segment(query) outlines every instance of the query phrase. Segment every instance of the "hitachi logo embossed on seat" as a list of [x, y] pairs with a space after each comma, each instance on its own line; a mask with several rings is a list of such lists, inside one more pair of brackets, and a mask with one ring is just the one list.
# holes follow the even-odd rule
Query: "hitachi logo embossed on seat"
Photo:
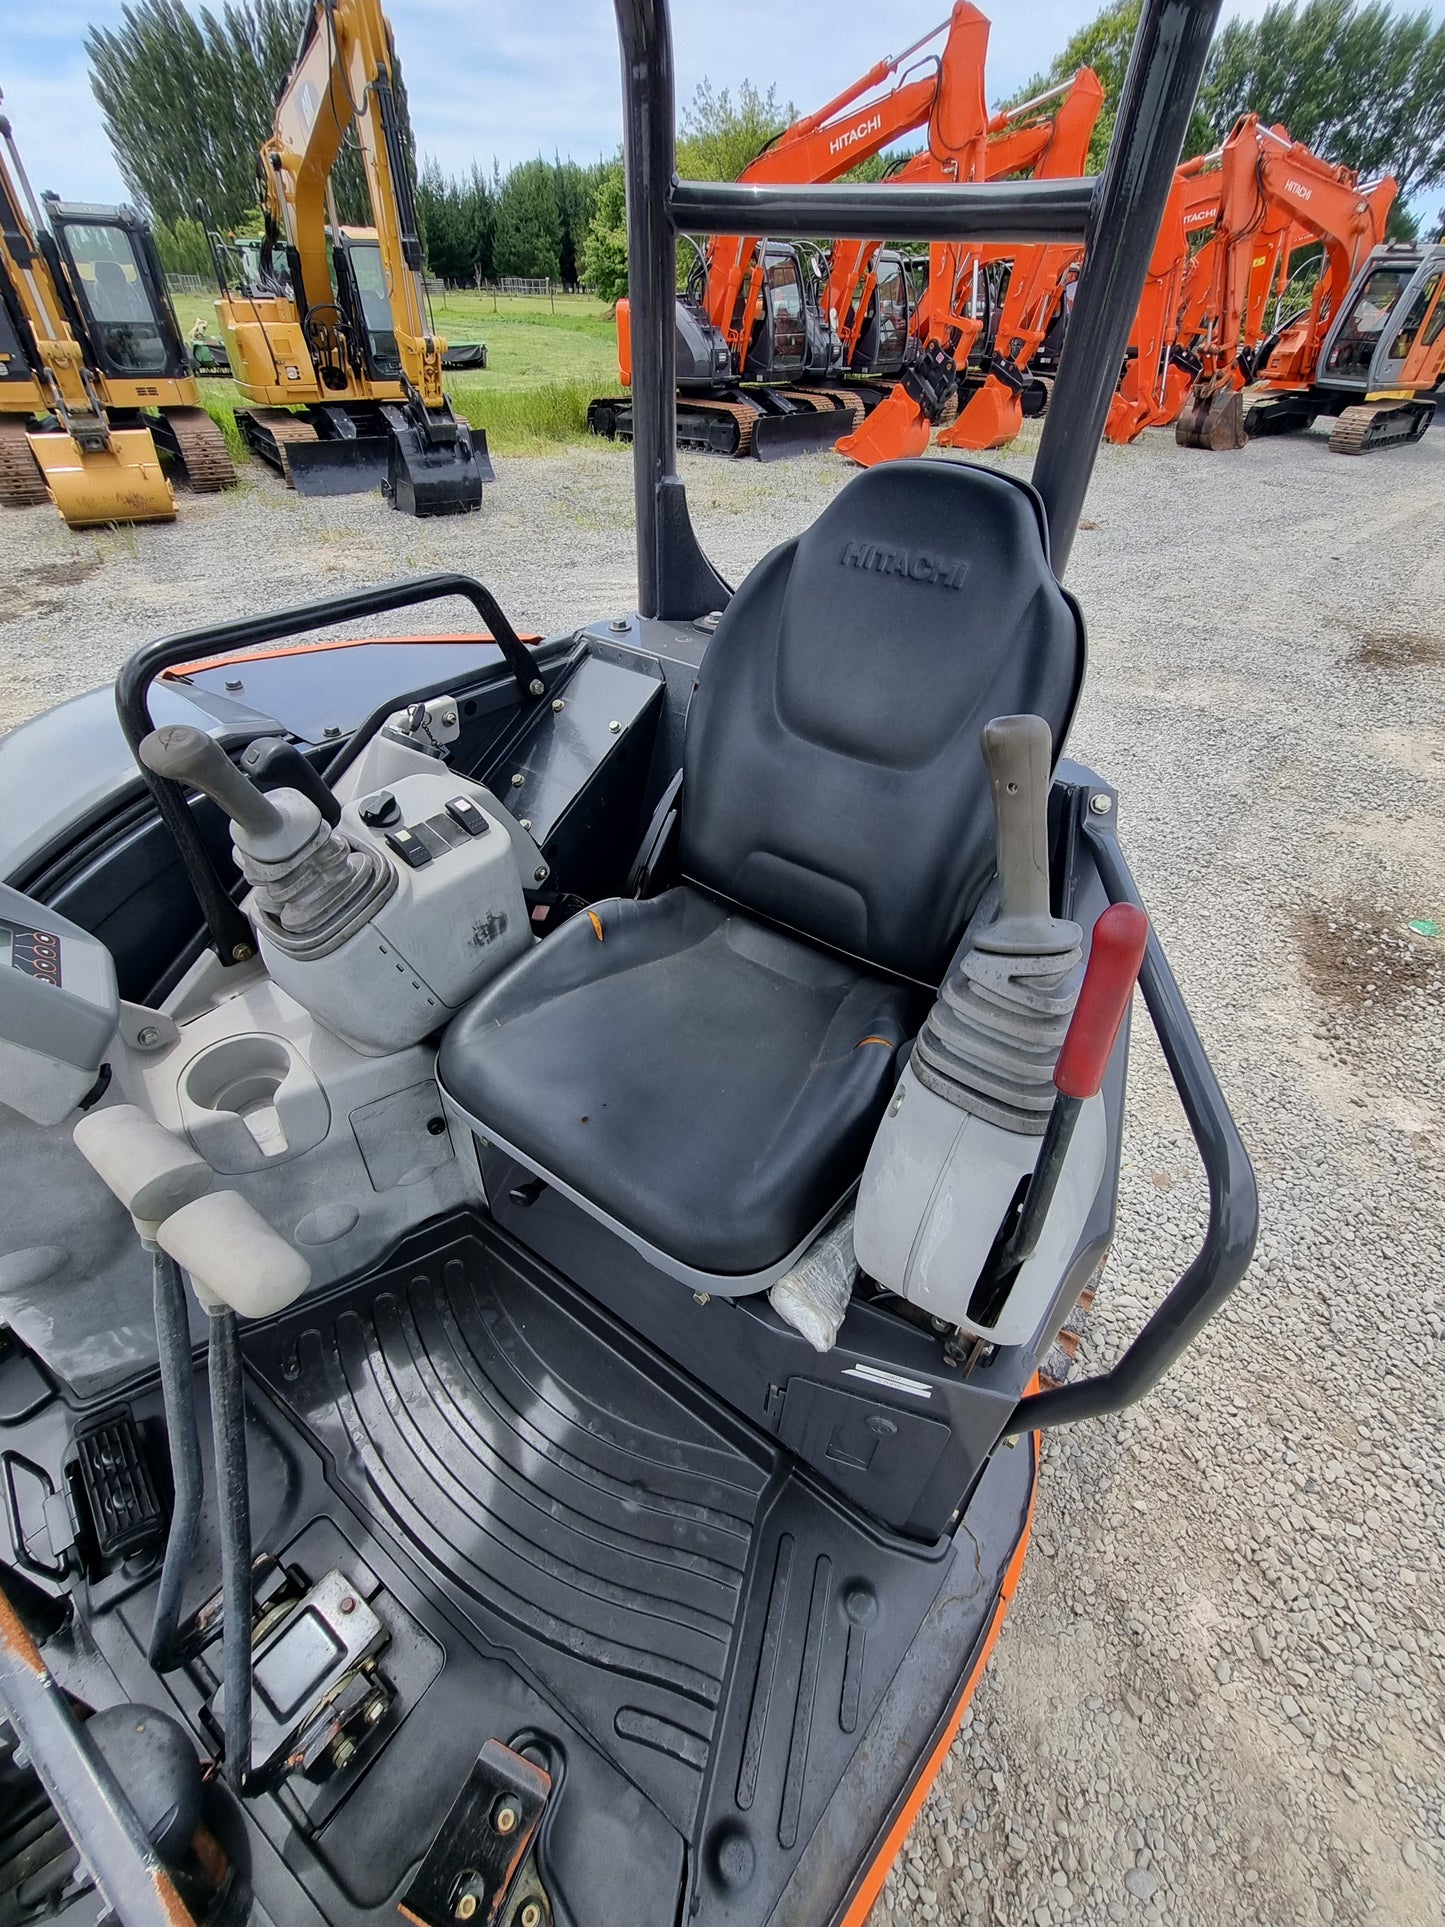
[[879, 544], [851, 541], [844, 547], [842, 564], [887, 575], [896, 575], [929, 585], [957, 589], [961, 588], [968, 568], [967, 562]]

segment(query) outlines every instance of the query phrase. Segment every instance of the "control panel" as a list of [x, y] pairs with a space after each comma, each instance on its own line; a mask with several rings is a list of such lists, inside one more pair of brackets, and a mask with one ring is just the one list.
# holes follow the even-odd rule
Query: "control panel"
[[259, 944], [273, 978], [324, 1023], [365, 1052], [402, 1049], [437, 1031], [478, 989], [532, 942], [524, 885], [512, 834], [484, 788], [437, 764], [346, 803], [338, 831], [353, 848], [375, 850], [392, 878], [351, 933], [338, 943], [307, 944], [300, 954], [281, 943], [272, 924], [258, 919]]
[[60, 1123], [94, 1085], [118, 1022], [119, 1003], [113, 959], [100, 940], [15, 890], [0, 885], [0, 1101], [40, 1124]]

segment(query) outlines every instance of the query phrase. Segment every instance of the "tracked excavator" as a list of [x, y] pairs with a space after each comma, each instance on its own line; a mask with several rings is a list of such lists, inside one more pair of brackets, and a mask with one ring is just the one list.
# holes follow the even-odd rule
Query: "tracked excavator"
[[176, 503], [156, 446], [165, 452], [194, 491], [212, 493], [236, 479], [223, 436], [202, 406], [149, 228], [132, 209], [64, 203], [52, 194], [35, 199], [6, 119], [0, 114], [0, 442], [0, 504], [25, 507], [51, 499], [70, 527], [172, 519]]
[[[0, 737], [0, 1719], [0, 1918], [147, 1927], [395, 1927], [863, 1927], [943, 1764], [1026, 1571], [1045, 1430], [1107, 1418], [1147, 1398], [1245, 1278], [1259, 1217], [1251, 1163], [1126, 856], [1118, 790], [1069, 752], [1086, 669], [1084, 611], [1062, 584], [1105, 415], [1218, 13], [1212, 0], [1145, 0], [1102, 180], [758, 189], [741, 219], [734, 183], [677, 183], [667, 0], [618, 0], [634, 336], [637, 601], [527, 643], [480, 581], [435, 574], [184, 630], [142, 645], [117, 679]], [[812, 523], [724, 583], [695, 533], [673, 431], [676, 247], [684, 232], [810, 233], [822, 197], [834, 235], [1088, 247], [1032, 479], [967, 462], [900, 461], [852, 477]], [[1156, 1031], [1210, 1200], [1185, 1263], [1121, 1298], [1114, 1359], [1061, 1361], [1117, 1231], [1134, 1025]], [[457, 597], [484, 634], [380, 639], [357, 628]]]
[[[720, 233], [693, 249], [693, 268], [677, 306], [678, 432], [682, 445], [766, 460], [834, 443], [842, 426], [855, 427], [913, 357], [920, 296], [899, 253], [856, 242], [845, 266], [811, 245]], [[927, 126], [931, 179], [982, 179], [988, 131], [984, 78], [989, 22], [968, 0], [958, 0], [948, 19], [896, 56], [887, 56], [816, 111], [796, 122], [739, 175], [739, 185], [832, 182], [912, 131]], [[589, 424], [595, 433], [631, 438], [633, 416], [628, 397], [605, 397], [589, 405]], [[632, 377], [630, 303], [618, 302], [619, 367], [624, 386]], [[942, 33], [946, 37], [937, 55], [922, 53]], [[867, 261], [867, 289], [859, 284]]]
[[1360, 454], [1421, 439], [1433, 421], [1445, 381], [1445, 245], [1422, 246], [1380, 245], [1369, 253], [1335, 313], [1311, 311], [1282, 329], [1263, 346], [1254, 366], [1260, 385], [1253, 391], [1244, 424], [1250, 436], [1299, 431], [1321, 415], [1335, 418], [1329, 445], [1335, 453]]
[[[967, 434], [981, 431], [983, 409], [996, 429], [1017, 408], [1021, 420], [1028, 385], [1027, 360], [1045, 338], [1062, 295], [1065, 273], [1079, 257], [1079, 250], [1049, 250], [1048, 264], [1034, 272], [1039, 250], [1018, 246], [969, 250], [954, 242], [932, 244], [927, 286], [915, 319], [916, 353], [913, 363], [876, 411], [836, 447], [860, 466], [922, 454], [936, 425], [951, 433], [948, 419], [961, 400], [959, 385], [979, 344], [986, 341], [992, 358], [980, 384], [987, 397]], [[1104, 95], [1096, 75], [1086, 67], [1060, 86], [992, 117], [981, 178], [1001, 180], [1028, 174], [1038, 181], [1079, 175]], [[980, 305], [979, 290], [991, 286], [987, 277], [1002, 262], [1012, 263], [1008, 285], [1018, 290], [1010, 303], [1006, 285], [1002, 307], [990, 299]], [[912, 179], [936, 179], [924, 163]], [[1042, 407], [1042, 393], [1030, 398], [1032, 407]], [[1030, 337], [1018, 332], [1027, 320]]]
[[[393, 91], [394, 43], [377, 0], [315, 0], [260, 158], [266, 239], [234, 279], [228, 274], [215, 309], [232, 369], [247, 406], [236, 417], [250, 448], [302, 494], [335, 495], [384, 488], [394, 508], [420, 517], [476, 509], [493, 474], [484, 434], [457, 417], [442, 386], [444, 343], [430, 324], [422, 278], [423, 250]], [[344, 142], [354, 137], [362, 154], [372, 213], [368, 229], [342, 226], [331, 203], [330, 175]]]
[[[1248, 114], [1232, 129], [1220, 155], [1220, 229], [1202, 334], [1187, 345], [1200, 361], [1200, 372], [1175, 428], [1180, 444], [1215, 451], [1241, 449], [1246, 439], [1243, 391], [1268, 362], [1282, 381], [1308, 390], [1316, 371], [1325, 332], [1339, 314], [1365, 260], [1382, 239], [1397, 185], [1391, 176], [1365, 186], [1352, 170], [1323, 161], [1281, 128], [1271, 128]], [[1294, 247], [1303, 240], [1323, 244], [1323, 268], [1307, 308], [1266, 342], [1263, 324], [1269, 292]]]

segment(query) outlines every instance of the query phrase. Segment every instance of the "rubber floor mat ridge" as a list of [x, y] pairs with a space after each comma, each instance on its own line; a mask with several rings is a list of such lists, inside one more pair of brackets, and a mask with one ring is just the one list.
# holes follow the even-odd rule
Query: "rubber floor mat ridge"
[[628, 1335], [612, 1335], [569, 1287], [530, 1272], [509, 1251], [461, 1234], [422, 1263], [400, 1264], [342, 1296], [304, 1308], [250, 1339], [247, 1359], [328, 1456], [332, 1480], [423, 1581], [447, 1596], [490, 1646], [513, 1653], [578, 1716], [607, 1751], [680, 1759], [693, 1776], [705, 1771], [719, 1702], [729, 1677], [757, 1515], [773, 1473], [764, 1453], [746, 1451], [731, 1416], [682, 1399], [680, 1380]]

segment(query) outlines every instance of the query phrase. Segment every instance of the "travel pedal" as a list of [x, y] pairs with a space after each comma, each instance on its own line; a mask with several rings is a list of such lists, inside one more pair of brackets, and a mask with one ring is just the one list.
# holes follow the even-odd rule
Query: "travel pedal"
[[504, 1921], [527, 1927], [551, 1927], [551, 1910], [531, 1856], [534, 1839], [553, 1785], [549, 1772], [494, 1738], [485, 1744], [398, 1910], [419, 1927], [452, 1927], [459, 1921], [474, 1927], [498, 1927]]

